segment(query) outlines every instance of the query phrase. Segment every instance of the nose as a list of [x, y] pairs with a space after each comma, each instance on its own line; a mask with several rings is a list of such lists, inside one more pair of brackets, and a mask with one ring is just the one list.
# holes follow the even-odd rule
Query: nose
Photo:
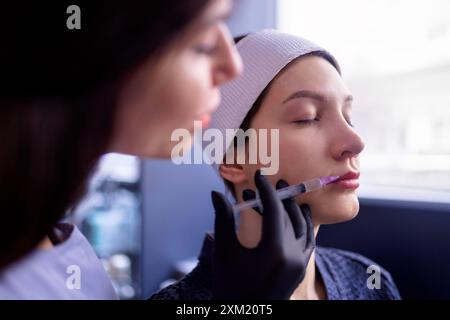
[[217, 62], [213, 77], [213, 85], [218, 86], [227, 81], [236, 77], [241, 73], [243, 68], [243, 64], [240, 56], [234, 45], [233, 41], [228, 29], [225, 24], [220, 26], [221, 30], [220, 34], [219, 53], [217, 56]]
[[363, 150], [365, 146], [364, 142], [361, 136], [360, 136], [344, 119], [338, 128], [334, 127], [333, 134], [334, 137], [333, 142], [333, 157], [337, 160], [341, 160], [358, 156]]

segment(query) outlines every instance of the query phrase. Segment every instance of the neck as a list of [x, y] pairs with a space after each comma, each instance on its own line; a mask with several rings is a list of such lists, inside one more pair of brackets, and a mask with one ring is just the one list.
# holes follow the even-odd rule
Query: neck
[[295, 290], [291, 296], [289, 300], [321, 300], [326, 298], [326, 294], [325, 289], [320, 277], [316, 277], [315, 254], [314, 250], [308, 263], [304, 278], [303, 280]]
[[53, 244], [47, 235], [37, 246], [37, 248], [42, 249], [49, 249], [53, 248]]

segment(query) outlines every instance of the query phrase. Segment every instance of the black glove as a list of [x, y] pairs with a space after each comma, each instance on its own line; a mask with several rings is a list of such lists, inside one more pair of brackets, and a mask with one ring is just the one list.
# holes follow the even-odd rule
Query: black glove
[[[288, 299], [303, 279], [308, 262], [315, 245], [314, 231], [308, 206], [299, 207], [291, 197], [282, 201], [277, 198], [276, 191], [267, 179], [258, 170], [255, 175], [255, 184], [258, 190], [263, 207], [262, 216], [262, 235], [259, 245], [255, 248], [245, 248], [239, 242], [236, 235], [232, 206], [222, 194], [214, 191], [212, 193], [212, 200], [216, 212], [215, 227], [215, 245], [213, 259], [213, 299]], [[279, 188], [287, 186], [286, 182], [281, 180], [276, 184]]]

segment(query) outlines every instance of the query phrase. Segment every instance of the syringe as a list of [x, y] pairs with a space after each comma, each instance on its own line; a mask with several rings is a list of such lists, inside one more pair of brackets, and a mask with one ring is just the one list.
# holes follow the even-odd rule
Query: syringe
[[[339, 179], [339, 176], [328, 176], [310, 180], [294, 185], [283, 188], [277, 190], [277, 194], [279, 199], [283, 200], [290, 197], [294, 197], [300, 194], [307, 193], [321, 188]], [[245, 209], [257, 207], [262, 208], [262, 203], [259, 197], [243, 202], [235, 204], [233, 208], [235, 215]]]

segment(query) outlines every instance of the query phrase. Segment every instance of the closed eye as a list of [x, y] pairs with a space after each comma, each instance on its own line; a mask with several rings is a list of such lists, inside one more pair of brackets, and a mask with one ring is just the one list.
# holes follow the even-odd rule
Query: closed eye
[[319, 118], [315, 118], [313, 119], [306, 119], [293, 121], [293, 123], [307, 125], [311, 125], [315, 124], [315, 123], [320, 121], [320, 119]]
[[196, 52], [200, 54], [209, 55], [213, 55], [216, 51], [218, 47], [216, 46], [218, 45], [199, 45], [195, 47]]

